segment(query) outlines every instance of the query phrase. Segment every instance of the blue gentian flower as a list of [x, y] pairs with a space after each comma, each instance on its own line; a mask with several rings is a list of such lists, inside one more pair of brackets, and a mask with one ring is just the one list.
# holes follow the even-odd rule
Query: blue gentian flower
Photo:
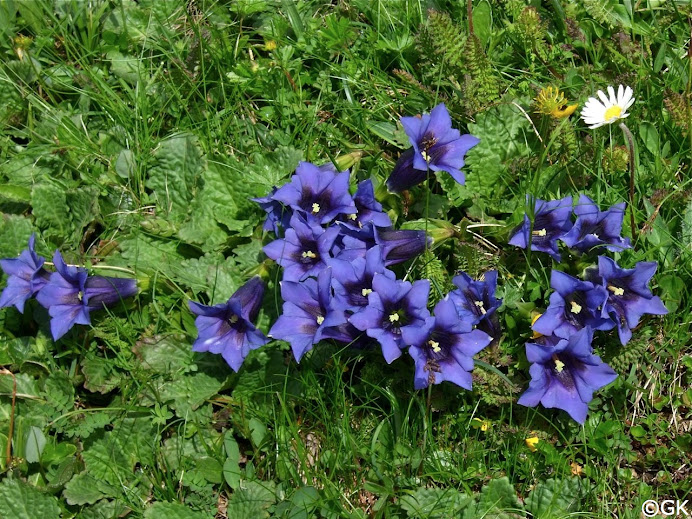
[[428, 169], [435, 171], [447, 171], [459, 184], [464, 184], [465, 178], [460, 169], [464, 166], [464, 157], [469, 150], [480, 142], [478, 138], [468, 134], [460, 135], [459, 130], [452, 128], [451, 118], [444, 104], [439, 104], [428, 114], [424, 114], [420, 117], [402, 117], [401, 122], [413, 148], [411, 167], [409, 165], [409, 155], [405, 154], [397, 165], [387, 181], [387, 186], [390, 191], [399, 192], [414, 186], [425, 180]]
[[605, 288], [587, 281], [582, 281], [561, 271], [553, 270], [551, 274], [551, 286], [555, 291], [550, 297], [550, 304], [544, 313], [537, 319], [532, 328], [537, 332], [546, 336], [553, 334], [562, 338], [567, 338], [580, 329], [588, 326], [595, 330], [610, 330], [616, 325], [608, 316], [604, 318], [602, 310], [608, 298]]
[[362, 310], [349, 318], [349, 322], [358, 329], [366, 332], [368, 336], [375, 339], [380, 343], [385, 360], [390, 363], [401, 356], [401, 349], [405, 347], [402, 337], [402, 331], [408, 328], [416, 328], [425, 324], [425, 319], [430, 316], [427, 307], [428, 296], [430, 285], [428, 280], [420, 280], [413, 283], [390, 279], [387, 275], [377, 273], [373, 276], [372, 287], [373, 291], [368, 294], [368, 305]]
[[557, 246], [557, 240], [562, 239], [572, 227], [572, 223], [570, 217], [572, 213], [572, 196], [552, 201], [535, 200], [535, 209], [533, 229], [531, 229], [531, 224], [528, 215], [524, 215], [524, 223], [512, 232], [508, 243], [525, 249], [530, 242], [532, 250], [548, 253], [558, 262], [561, 258]]
[[423, 230], [399, 230], [375, 228], [375, 241], [380, 246], [386, 267], [388, 266], [406, 261], [422, 253], [426, 249], [426, 244], [431, 245], [432, 241]]
[[319, 167], [307, 162], [300, 162], [298, 167], [290, 182], [280, 188], [272, 195], [272, 199], [291, 207], [295, 211], [299, 211], [304, 214], [308, 221], [320, 224], [328, 224], [340, 214], [355, 214], [357, 210], [349, 191], [349, 170], [337, 174], [331, 165]]
[[452, 299], [447, 298], [438, 302], [434, 309], [434, 317], [426, 317], [424, 325], [416, 327], [406, 327], [402, 329], [403, 343], [410, 345], [408, 352], [413, 357], [415, 365], [414, 388], [420, 389], [446, 380], [468, 390], [472, 390], [472, 379], [471, 372], [474, 366], [473, 356], [487, 346], [493, 339], [481, 330], [472, 330], [471, 322], [460, 319]]
[[617, 252], [631, 247], [629, 238], [620, 237], [625, 209], [625, 203], [616, 204], [606, 211], [601, 211], [589, 196], [581, 195], [574, 211], [577, 217], [573, 227], [562, 237], [562, 241], [568, 246], [583, 252], [587, 252], [595, 247], [604, 246], [610, 251]]
[[520, 405], [535, 407], [540, 403], [547, 408], [558, 408], [566, 411], [576, 421], [583, 424], [588, 413], [588, 403], [593, 399], [593, 392], [611, 383], [617, 378], [617, 374], [592, 351], [591, 344], [593, 333], [590, 327], [586, 327], [574, 333], [567, 339], [561, 339], [553, 346], [545, 346], [535, 343], [526, 343], [526, 355], [531, 365], [530, 369], [531, 381], [528, 389], [517, 399]]
[[268, 196], [259, 198], [251, 198], [252, 201], [257, 202], [260, 206], [267, 214], [263, 227], [264, 231], [274, 231], [278, 237], [281, 229], [285, 230], [289, 227], [289, 223], [293, 213], [290, 207], [284, 205], [272, 196], [277, 192], [277, 188], [273, 187], [271, 192]]
[[648, 288], [648, 283], [655, 273], [657, 266], [657, 262], [640, 262], [636, 264], [634, 269], [621, 269], [613, 259], [603, 256], [599, 256], [597, 273], [593, 269], [586, 272], [590, 280], [603, 286], [607, 291], [608, 297], [607, 302], [602, 310], [604, 318], [610, 315], [616, 322], [621, 343], [626, 344], [631, 338], [632, 334], [631, 330], [637, 326], [641, 317], [645, 314], [666, 315], [668, 311], [658, 296], [654, 296]]
[[310, 276], [315, 276], [326, 267], [326, 260], [332, 256], [332, 247], [339, 233], [339, 226], [333, 226], [325, 230], [319, 225], [306, 222], [303, 216], [299, 214], [294, 214], [290, 221], [290, 228], [286, 230], [284, 238], [276, 240], [266, 245], [263, 249], [266, 255], [284, 268], [283, 281], [298, 281]]
[[259, 277], [255, 276], [238, 289], [229, 299], [226, 303], [212, 306], [203, 305], [192, 301], [188, 302], [190, 310], [197, 316], [195, 322], [198, 332], [198, 336], [193, 345], [193, 351], [220, 354], [232, 369], [238, 372], [244, 360], [251, 350], [256, 349], [269, 342], [268, 338], [254, 326], [253, 322], [257, 317], [265, 289], [264, 284]]
[[358, 258], [364, 258], [368, 250], [376, 246], [375, 235], [375, 228], [372, 222], [368, 222], [359, 227], [346, 224], [342, 222], [337, 222], [340, 231], [336, 239], [333, 251], [336, 258], [348, 261], [352, 261]]
[[48, 281], [50, 273], [43, 268], [44, 258], [37, 255], [34, 249], [36, 236], [32, 233], [28, 243], [28, 248], [21, 252], [18, 258], [0, 260], [0, 266], [8, 276], [7, 285], [0, 297], [0, 307], [15, 306], [21, 314], [24, 310], [25, 302], [40, 291]]
[[90, 325], [90, 312], [114, 305], [123, 299], [135, 295], [138, 291], [135, 279], [105, 277], [99, 276], [89, 276], [86, 269], [66, 265], [59, 251], [55, 251], [53, 259], [56, 271], [50, 275], [49, 281], [38, 293], [36, 297], [39, 303], [48, 309], [51, 320], [50, 325], [53, 338], [57, 340], [76, 324]]
[[365, 258], [357, 258], [352, 261], [337, 259], [329, 260], [329, 264], [332, 268], [333, 273], [332, 280], [332, 285], [334, 289], [334, 305], [340, 308], [354, 312], [358, 312], [368, 304], [368, 296], [372, 289], [372, 281], [375, 274], [382, 274], [393, 280], [396, 276], [393, 272], [385, 268], [379, 246], [375, 246], [366, 252]]
[[455, 307], [460, 318], [474, 325], [479, 323], [483, 320], [488, 320], [502, 304], [502, 300], [495, 297], [497, 282], [497, 271], [492, 270], [485, 273], [481, 279], [477, 281], [473, 280], [469, 275], [463, 272], [453, 278], [453, 283], [458, 289], [450, 292], [449, 296]]
[[355, 205], [357, 209], [357, 213], [346, 216], [344, 223], [359, 228], [363, 228], [364, 224], [371, 223], [376, 226], [381, 227], [390, 227], [392, 223], [388, 215], [384, 212], [381, 204], [376, 200], [373, 185], [371, 179], [366, 179], [358, 184], [357, 190], [353, 198]]
[[346, 317], [343, 309], [333, 308], [331, 292], [331, 282], [332, 272], [331, 268], [326, 268], [319, 273], [317, 279], [311, 278], [301, 282], [281, 281], [281, 294], [284, 301], [282, 314], [273, 325], [269, 333], [270, 337], [288, 342], [291, 346], [296, 361], [300, 362], [303, 355], [322, 339], [332, 338], [348, 343], [351, 339], [346, 330], [338, 327], [346, 323]]

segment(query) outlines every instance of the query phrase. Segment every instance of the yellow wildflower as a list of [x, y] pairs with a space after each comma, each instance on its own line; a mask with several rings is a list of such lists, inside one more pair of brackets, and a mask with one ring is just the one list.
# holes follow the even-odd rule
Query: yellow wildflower
[[536, 446], [539, 442], [539, 438], [535, 436], [532, 437], [524, 439], [527, 446], [531, 452], [535, 452], [537, 451], [537, 447]]
[[551, 116], [558, 119], [569, 117], [577, 108], [579, 104], [568, 105], [563, 93], [557, 87], [549, 86], [541, 90], [535, 99], [536, 105], [536, 112]]

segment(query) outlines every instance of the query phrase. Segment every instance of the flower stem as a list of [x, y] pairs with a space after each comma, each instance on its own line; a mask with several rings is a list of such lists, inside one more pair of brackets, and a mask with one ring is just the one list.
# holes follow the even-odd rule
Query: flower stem
[[635, 241], [637, 237], [637, 232], [634, 215], [635, 203], [634, 199], [635, 191], [635, 167], [634, 140], [631, 131], [622, 121], [619, 125], [625, 135], [627, 141], [629, 154], [630, 186], [629, 184], [630, 218], [632, 240]]

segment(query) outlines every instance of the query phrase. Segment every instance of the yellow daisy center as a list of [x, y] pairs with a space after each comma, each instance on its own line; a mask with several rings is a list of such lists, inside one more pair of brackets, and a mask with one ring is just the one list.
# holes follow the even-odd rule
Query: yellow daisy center
[[610, 121], [612, 119], [617, 118], [621, 115], [622, 111], [622, 110], [621, 106], [614, 105], [610, 107], [605, 111], [604, 118], [606, 121]]

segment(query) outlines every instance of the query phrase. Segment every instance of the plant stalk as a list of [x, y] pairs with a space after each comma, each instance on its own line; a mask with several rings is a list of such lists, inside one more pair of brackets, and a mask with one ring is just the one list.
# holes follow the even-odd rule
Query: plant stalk
[[637, 237], [637, 232], [634, 215], [635, 203], [634, 197], [635, 193], [635, 166], [634, 139], [632, 134], [628, 127], [622, 121], [619, 125], [625, 135], [627, 141], [629, 154], [630, 186], [629, 184], [630, 218], [631, 232], [633, 243]]

